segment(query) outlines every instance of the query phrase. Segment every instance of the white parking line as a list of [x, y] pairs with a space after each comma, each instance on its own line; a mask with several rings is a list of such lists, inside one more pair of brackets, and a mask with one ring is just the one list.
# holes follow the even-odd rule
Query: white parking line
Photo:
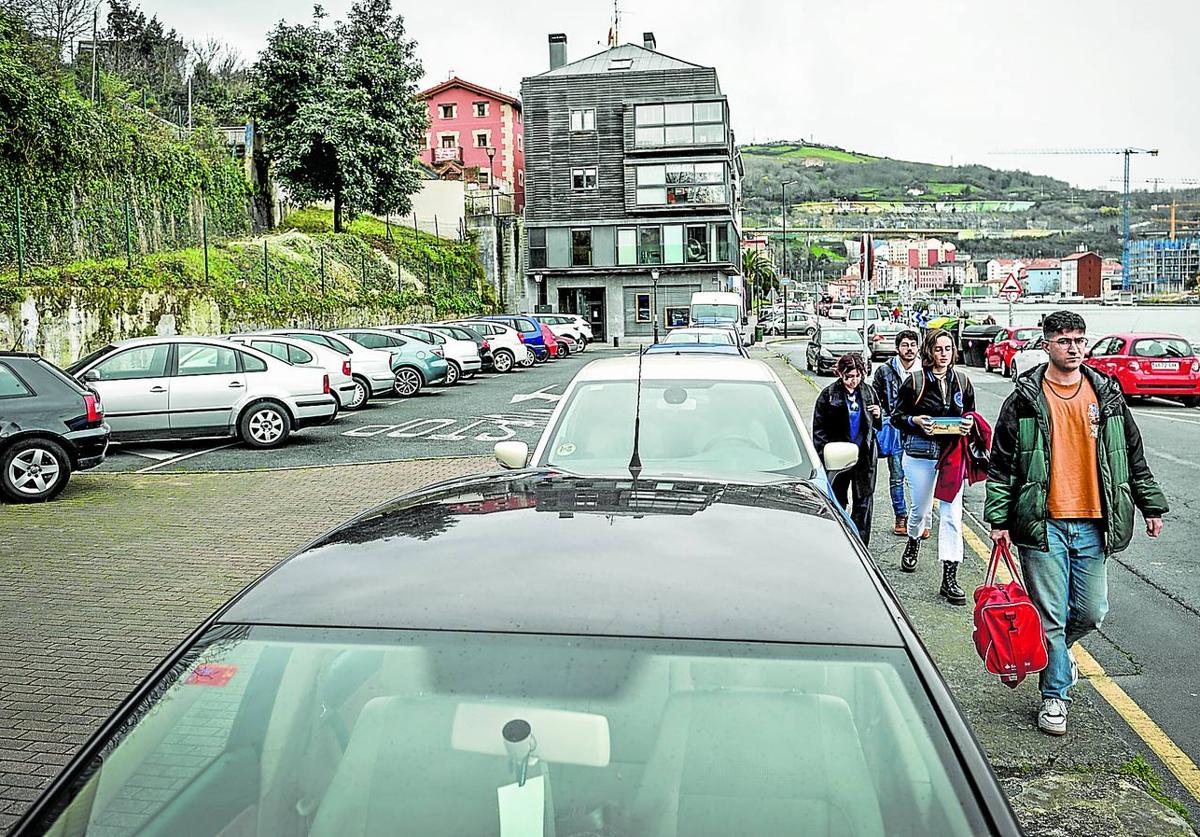
[[1132, 412], [1136, 418], [1147, 417], [1174, 422], [1195, 425], [1200, 425], [1200, 420], [1179, 417], [1146, 410], [1136, 410]]
[[160, 462], [178, 456], [175, 452], [160, 449], [148, 448], [142, 448], [140, 449], [122, 449], [122, 452], [127, 453]]
[[158, 463], [136, 471], [136, 473], [146, 473], [172, 464], [215, 451], [228, 448], [238, 444], [237, 442], [230, 443], [181, 455], [169, 460], [158, 462]]

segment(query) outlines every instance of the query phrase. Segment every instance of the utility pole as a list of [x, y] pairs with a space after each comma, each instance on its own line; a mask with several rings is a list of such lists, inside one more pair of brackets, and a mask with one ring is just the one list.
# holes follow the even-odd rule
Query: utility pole
[[97, 101], [98, 47], [97, 41], [98, 33], [98, 3], [93, 12], [92, 62], [91, 71], [91, 86], [90, 97], [93, 104]]
[[193, 99], [193, 78], [192, 74], [189, 73], [187, 91], [187, 125], [189, 133], [192, 131], [193, 125], [192, 115], [193, 113], [192, 105]]
[[788, 208], [786, 197], [786, 189], [788, 185], [798, 182], [793, 179], [781, 182], [783, 207], [782, 214], [782, 224], [783, 252], [782, 259], [783, 277], [781, 281], [781, 286], [783, 290], [784, 304], [784, 323], [783, 334], [785, 339], [789, 336], [788, 325], [788, 283], [790, 279], [788, 272], [787, 228]]

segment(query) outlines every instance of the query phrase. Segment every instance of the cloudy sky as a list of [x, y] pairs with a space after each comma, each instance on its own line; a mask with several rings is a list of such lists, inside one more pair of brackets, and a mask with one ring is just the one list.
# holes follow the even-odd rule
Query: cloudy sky
[[[973, 162], [1052, 175], [1091, 188], [1120, 188], [1121, 156], [995, 156], [997, 150], [1131, 146], [1161, 149], [1160, 157], [1133, 157], [1133, 185], [1146, 189], [1146, 179], [1161, 178], [1164, 185], [1200, 179], [1200, 108], [1195, 101], [1200, 69], [1195, 57], [1195, 34], [1200, 28], [1200, 4], [1194, 0], [858, 0], [854, 3], [770, 0], [752, 5], [754, 14], [727, 0], [622, 0], [621, 42], [640, 42], [643, 31], [654, 31], [660, 52], [717, 68], [740, 142], [801, 138], [891, 157], [947, 164]], [[614, 12], [611, 0], [511, 0], [503, 4], [467, 0], [403, 3], [393, 2], [396, 11], [404, 16], [431, 84], [455, 75], [517, 95], [521, 78], [548, 68], [547, 34], [566, 32], [570, 61], [601, 51]], [[191, 39], [213, 34], [252, 60], [279, 19], [298, 22], [311, 17], [311, 3], [294, 0], [142, 0], [142, 8]], [[352, 0], [324, 0], [332, 18], [343, 17]]]

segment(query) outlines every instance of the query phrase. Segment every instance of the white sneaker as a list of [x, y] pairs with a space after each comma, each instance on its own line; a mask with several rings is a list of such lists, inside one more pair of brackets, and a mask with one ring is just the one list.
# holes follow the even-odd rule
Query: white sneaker
[[1070, 682], [1071, 688], [1077, 685], [1079, 678], [1079, 674], [1077, 662], [1074, 652], [1070, 649], [1068, 649], [1068, 653], [1070, 664], [1071, 679]]
[[1048, 734], [1058, 736], [1065, 735], [1067, 731], [1067, 704], [1063, 700], [1055, 698], [1047, 698], [1043, 700], [1041, 709], [1038, 714], [1037, 723], [1039, 729]]

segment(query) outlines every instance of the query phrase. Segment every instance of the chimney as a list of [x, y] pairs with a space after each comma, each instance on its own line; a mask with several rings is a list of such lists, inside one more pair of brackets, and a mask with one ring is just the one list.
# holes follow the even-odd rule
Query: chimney
[[653, 32], [643, 32], [643, 45], [646, 49], [653, 50], [657, 50], [655, 36]]
[[567, 64], [567, 37], [563, 32], [549, 35], [550, 70], [554, 70]]

